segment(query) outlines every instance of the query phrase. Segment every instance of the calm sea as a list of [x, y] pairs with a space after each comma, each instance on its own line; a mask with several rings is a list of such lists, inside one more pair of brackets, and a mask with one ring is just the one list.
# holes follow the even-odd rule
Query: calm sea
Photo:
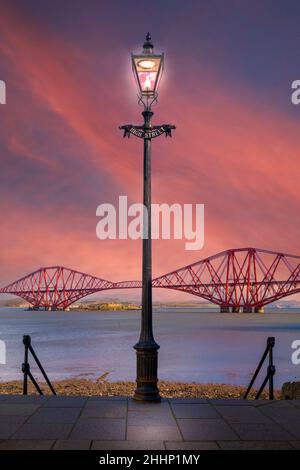
[[[300, 379], [300, 365], [293, 365], [291, 359], [291, 343], [295, 340], [300, 340], [300, 313], [292, 310], [281, 310], [263, 314], [219, 314], [213, 308], [210, 312], [194, 308], [163, 308], [154, 311], [154, 327], [156, 340], [161, 346], [159, 353], [159, 378], [164, 379], [192, 382], [214, 382], [246, 385], [262, 354], [268, 336], [276, 336], [276, 344], [274, 356], [276, 368], [275, 385], [280, 388], [283, 381]], [[23, 334], [31, 335], [34, 347], [50, 378], [57, 379], [76, 377], [96, 378], [108, 372], [107, 380], [135, 380], [135, 353], [132, 347], [139, 337], [140, 311], [108, 312], [33, 312], [10, 308], [0, 308], [0, 339], [6, 341], [7, 355], [7, 365], [0, 365], [0, 380], [21, 379], [20, 367], [23, 360], [23, 351], [22, 338]]]

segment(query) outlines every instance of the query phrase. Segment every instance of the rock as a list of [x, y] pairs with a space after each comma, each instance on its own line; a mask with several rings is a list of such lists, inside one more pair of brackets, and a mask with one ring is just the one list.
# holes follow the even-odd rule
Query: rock
[[285, 400], [296, 399], [300, 399], [300, 383], [299, 381], [297, 382], [287, 382], [283, 384], [281, 391], [281, 399], [287, 399]]

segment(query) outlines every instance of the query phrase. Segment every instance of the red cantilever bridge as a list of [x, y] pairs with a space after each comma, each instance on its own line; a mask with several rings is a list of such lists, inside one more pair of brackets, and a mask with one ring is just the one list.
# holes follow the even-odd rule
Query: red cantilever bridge
[[[300, 256], [291, 255], [253, 248], [240, 248], [227, 250], [153, 279], [153, 287], [172, 289], [192, 294], [212, 302], [220, 306], [222, 311], [227, 311], [231, 307], [235, 312], [241, 307], [246, 311], [251, 311], [253, 307], [257, 312], [267, 304], [293, 294], [300, 292]], [[112, 289], [141, 288], [141, 281], [133, 281], [113, 282], [61, 266], [41, 268], [0, 289], [0, 293], [8, 293], [16, 295], [28, 301], [34, 308], [57, 309], [65, 309], [77, 300], [100, 291]]]

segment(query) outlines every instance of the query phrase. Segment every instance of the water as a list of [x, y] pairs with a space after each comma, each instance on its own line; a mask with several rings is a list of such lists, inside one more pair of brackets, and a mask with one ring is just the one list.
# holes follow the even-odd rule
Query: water
[[[190, 382], [247, 384], [264, 350], [266, 338], [271, 335], [277, 337], [274, 357], [276, 368], [275, 385], [279, 388], [287, 380], [299, 380], [300, 372], [300, 365], [293, 365], [291, 359], [291, 342], [300, 338], [300, 314], [293, 310], [262, 314], [219, 314], [214, 310], [203, 312], [198, 308], [163, 308], [154, 311], [154, 324], [156, 341], [161, 345], [159, 353], [159, 378], [164, 379]], [[76, 377], [97, 378], [108, 371], [107, 380], [135, 380], [135, 353], [132, 347], [139, 337], [139, 311], [93, 312], [33, 312], [10, 308], [0, 308], [0, 339], [6, 341], [7, 355], [7, 365], [0, 365], [0, 380], [22, 379], [20, 366], [23, 360], [22, 334], [31, 334], [34, 348], [51, 379], [58, 379]]]

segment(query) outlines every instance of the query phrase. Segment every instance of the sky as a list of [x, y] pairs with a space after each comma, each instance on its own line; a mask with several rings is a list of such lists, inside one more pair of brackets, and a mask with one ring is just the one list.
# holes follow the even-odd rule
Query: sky
[[[0, 77], [7, 85], [7, 103], [0, 106], [0, 206], [1, 214], [0, 237], [0, 286], [4, 285], [42, 266], [62, 265], [115, 281], [141, 278], [141, 242], [131, 240], [99, 240], [96, 236], [96, 207], [102, 203], [117, 204], [119, 195], [127, 195], [129, 203], [142, 202], [142, 141], [134, 138], [124, 140], [118, 126], [127, 123], [140, 123], [142, 119], [130, 63], [130, 53], [140, 51], [146, 33], [150, 30], [156, 51], [165, 51], [165, 70], [159, 91], [159, 101], [154, 110], [154, 124], [169, 123], [177, 125], [172, 139], [160, 138], [153, 140], [152, 165], [152, 190], [154, 203], [196, 203], [205, 205], [205, 245], [200, 251], [186, 251], [184, 240], [153, 240], [153, 277], [227, 249], [250, 246], [300, 255], [300, 184], [299, 172], [300, 150], [300, 107], [291, 103], [291, 83], [299, 78], [300, 3], [296, 1], [210, 0], [197, 1], [153, 0], [145, 12], [139, 1], [57, 0], [42, 2], [35, 0], [0, 0]], [[155, 300], [168, 296], [168, 292], [156, 291]]]

